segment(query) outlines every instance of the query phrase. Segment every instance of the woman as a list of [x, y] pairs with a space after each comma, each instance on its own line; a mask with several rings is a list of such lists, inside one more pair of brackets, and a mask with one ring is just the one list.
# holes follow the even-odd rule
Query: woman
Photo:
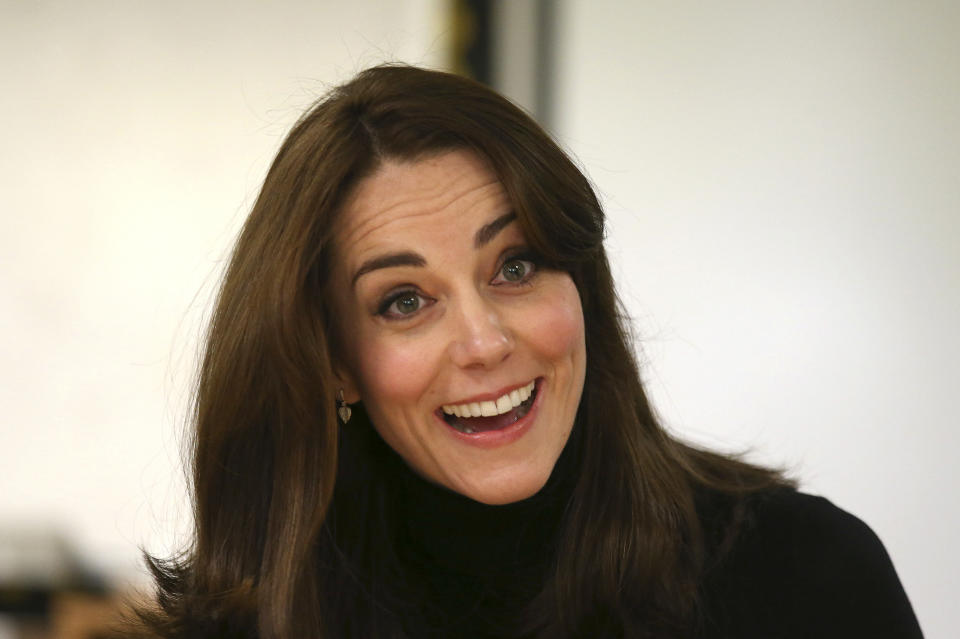
[[534, 122], [503, 98], [470, 80], [415, 68], [388, 66], [367, 70], [323, 99], [296, 125], [282, 146], [233, 253], [211, 323], [196, 398], [193, 473], [197, 538], [188, 553], [174, 561], [152, 563], [159, 586], [159, 607], [145, 617], [157, 635], [187, 637], [917, 637], [920, 631], [888, 558], [869, 528], [821, 499], [800, 495], [778, 473], [682, 444], [659, 427], [646, 400], [603, 248], [603, 212], [586, 178]]

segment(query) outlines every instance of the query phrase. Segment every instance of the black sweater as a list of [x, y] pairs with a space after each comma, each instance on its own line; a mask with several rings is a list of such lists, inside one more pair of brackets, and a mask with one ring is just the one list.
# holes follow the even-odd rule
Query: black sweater
[[[719, 559], [708, 562], [702, 585], [699, 639], [755, 638], [772, 639], [921, 638], [921, 630], [881, 540], [862, 522], [824, 499], [784, 489], [752, 501], [734, 546]], [[427, 577], [426, 594], [404, 623], [409, 637], [506, 637], [524, 605], [541, 587], [553, 550], [553, 539], [569, 490], [552, 485], [529, 500], [504, 506], [486, 506], [427, 483], [411, 474], [404, 481], [404, 514], [408, 525], [400, 540], [402, 558], [407, 568]], [[727, 519], [726, 500], [707, 495], [700, 503], [706, 536], [720, 532], [714, 524]]]
[[731, 553], [706, 575], [703, 598], [708, 616], [704, 638], [763, 637], [772, 639], [841, 638], [905, 639], [922, 637], [918, 623], [888, 555], [879, 539], [865, 523], [822, 498], [791, 491], [783, 491], [753, 503], [749, 518]]

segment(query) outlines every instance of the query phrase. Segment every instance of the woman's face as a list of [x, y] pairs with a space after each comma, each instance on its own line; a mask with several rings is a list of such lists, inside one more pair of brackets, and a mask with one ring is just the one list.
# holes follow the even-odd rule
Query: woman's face
[[417, 162], [386, 161], [375, 174], [361, 182], [337, 221], [333, 280], [338, 333], [345, 347], [341, 370], [348, 401], [362, 400], [377, 431], [414, 471], [429, 480], [483, 503], [502, 504], [530, 497], [544, 485], [569, 437], [582, 393], [585, 370], [584, 322], [578, 291], [567, 273], [543, 268], [532, 255], [499, 180], [475, 154], [457, 150]]

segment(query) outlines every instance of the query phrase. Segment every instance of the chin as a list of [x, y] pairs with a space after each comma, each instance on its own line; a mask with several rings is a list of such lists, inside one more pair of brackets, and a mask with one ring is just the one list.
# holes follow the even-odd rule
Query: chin
[[538, 493], [544, 486], [549, 478], [550, 474], [549, 468], [547, 472], [518, 477], [514, 475], [493, 480], [489, 480], [459, 488], [454, 488], [455, 491], [477, 502], [493, 506], [505, 505], [527, 499]]

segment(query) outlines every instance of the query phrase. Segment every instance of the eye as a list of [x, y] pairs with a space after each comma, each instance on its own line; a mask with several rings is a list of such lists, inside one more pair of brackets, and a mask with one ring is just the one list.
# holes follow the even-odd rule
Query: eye
[[533, 275], [536, 270], [536, 265], [532, 260], [519, 257], [514, 257], [506, 260], [501, 266], [496, 278], [493, 280], [493, 284], [512, 283], [524, 283]]
[[387, 297], [381, 304], [378, 309], [377, 313], [389, 319], [402, 319], [415, 313], [424, 307], [429, 305], [431, 301], [415, 291], [410, 290], [406, 290]]

